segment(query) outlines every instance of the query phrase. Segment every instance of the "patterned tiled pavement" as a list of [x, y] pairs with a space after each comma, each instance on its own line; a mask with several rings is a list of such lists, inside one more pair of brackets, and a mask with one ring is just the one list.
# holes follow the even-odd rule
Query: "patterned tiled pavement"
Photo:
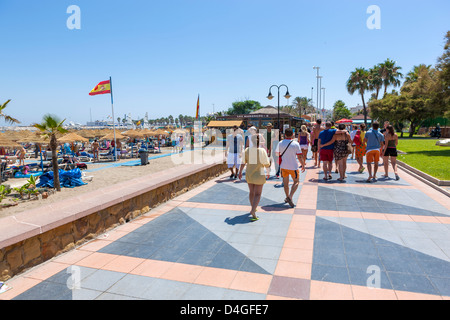
[[230, 180], [226, 174], [180, 196], [127, 224], [121, 226], [74, 250], [57, 257], [10, 280], [5, 284], [12, 289], [0, 294], [0, 299], [29, 300], [95, 300], [120, 300], [143, 299], [174, 300], [218, 300], [301, 299], [319, 300], [336, 299], [450, 299], [450, 198], [400, 171], [401, 180], [381, 179], [374, 183], [366, 183], [367, 174], [356, 173], [356, 163], [350, 159], [346, 183], [337, 182], [335, 173], [332, 181], [323, 181], [321, 171], [311, 166], [301, 177], [301, 183], [294, 199], [297, 207], [291, 208], [283, 202], [285, 197], [281, 181], [271, 178], [264, 187], [258, 214], [261, 220], [254, 222], [249, 221], [248, 188], [245, 181]]

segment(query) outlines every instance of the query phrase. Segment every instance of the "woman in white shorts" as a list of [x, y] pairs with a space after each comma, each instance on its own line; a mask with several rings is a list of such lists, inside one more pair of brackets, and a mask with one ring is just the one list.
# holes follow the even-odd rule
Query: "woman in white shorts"
[[300, 145], [300, 147], [302, 151], [302, 156], [306, 163], [306, 161], [308, 150], [309, 144], [311, 143], [310, 138], [310, 134], [309, 134], [305, 125], [302, 125], [301, 127], [301, 131], [298, 136], [298, 141]]

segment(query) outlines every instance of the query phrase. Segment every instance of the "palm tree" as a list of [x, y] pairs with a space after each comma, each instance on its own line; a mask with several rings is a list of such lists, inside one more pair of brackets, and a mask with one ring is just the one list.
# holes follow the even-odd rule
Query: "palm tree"
[[43, 117], [43, 122], [40, 124], [34, 124], [34, 127], [38, 128], [41, 132], [44, 138], [50, 138], [50, 146], [52, 153], [52, 163], [54, 179], [54, 186], [57, 191], [61, 191], [60, 183], [59, 178], [59, 170], [57, 158], [57, 134], [60, 133], [62, 134], [68, 132], [67, 130], [63, 128], [63, 124], [65, 120], [60, 121], [59, 118], [53, 115], [48, 114]]
[[299, 116], [305, 115], [306, 114], [310, 112], [314, 112], [315, 111], [314, 108], [311, 103], [311, 99], [306, 97], [297, 97], [293, 99], [293, 106]]
[[415, 82], [418, 80], [419, 76], [422, 72], [426, 72], [429, 73], [432, 67], [431, 65], [419, 64], [421, 65], [415, 66], [414, 66], [412, 70], [409, 72], [408, 73], [405, 78], [405, 84], [409, 84], [410, 83]]
[[389, 59], [386, 60], [386, 61], [380, 64], [379, 63], [380, 71], [384, 87], [384, 93], [385, 95], [387, 91], [387, 87], [392, 85], [392, 86], [396, 87], [400, 86], [400, 81], [399, 79], [403, 77], [402, 73], [398, 72], [403, 68], [396, 66], [396, 62]]
[[361, 96], [363, 105], [364, 115], [364, 122], [367, 128], [367, 111], [364, 96], [365, 92], [370, 88], [369, 79], [369, 71], [363, 68], [358, 68], [352, 72], [348, 80], [346, 85], [348, 92], [352, 95], [357, 91]]
[[383, 86], [383, 82], [380, 65], [375, 66], [369, 70], [369, 90], [374, 91], [375, 91], [374, 97], [377, 101], [378, 100], [379, 94], [379, 92]]
[[0, 118], [2, 118], [4, 119], [6, 123], [14, 124], [15, 123], [20, 123], [20, 121], [8, 115], [3, 112], [4, 110], [7, 106], [11, 100], [8, 100], [0, 106]]
[[185, 120], [184, 121], [184, 117], [181, 113], [178, 117], [180, 123], [180, 127], [183, 127], [183, 123]]

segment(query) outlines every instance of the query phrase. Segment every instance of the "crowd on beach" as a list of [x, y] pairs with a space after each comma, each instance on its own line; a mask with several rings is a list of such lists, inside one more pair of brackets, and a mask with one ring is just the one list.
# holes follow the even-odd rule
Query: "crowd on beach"
[[[70, 142], [63, 142], [65, 136], [58, 138], [58, 144], [56, 152], [58, 165], [66, 169], [81, 168], [87, 168], [87, 163], [101, 162], [116, 159], [138, 158], [141, 150], [153, 153], [163, 153], [163, 148], [174, 153], [182, 152], [186, 148], [187, 132], [180, 130], [176, 133], [165, 132], [161, 131], [157, 134], [141, 134], [135, 137], [122, 135], [118, 132], [115, 141], [111, 130], [99, 132], [89, 132], [89, 138], [84, 135], [82, 131], [78, 135], [78, 131], [68, 133], [67, 137], [73, 134], [77, 136]], [[7, 132], [0, 134], [3, 139], [0, 143], [1, 181], [5, 181], [9, 178], [16, 177], [19, 173], [20, 177], [24, 176], [36, 175], [40, 172], [52, 170], [52, 151], [48, 142], [43, 139], [33, 132], [22, 131], [24, 132]], [[94, 133], [98, 136], [92, 137]]]
[[[384, 124], [384, 128], [380, 129], [380, 124], [375, 121], [367, 131], [365, 124], [353, 125], [348, 129], [344, 123], [338, 124], [336, 129], [335, 123], [330, 121], [324, 123], [319, 119], [310, 127], [303, 125], [298, 133], [294, 133], [293, 129], [288, 128], [281, 134], [269, 123], [265, 129], [259, 130], [253, 126], [245, 130], [235, 126], [227, 133], [225, 154], [230, 172], [230, 179], [242, 179], [245, 168], [245, 177], [249, 190], [249, 200], [251, 207], [251, 220], [255, 221], [259, 219], [256, 213], [264, 185], [270, 177], [272, 162], [276, 171], [273, 178], [277, 179], [281, 176], [285, 194], [285, 202], [294, 208], [293, 197], [299, 186], [300, 174], [305, 172], [308, 152], [312, 153], [313, 168], [319, 168], [322, 161], [323, 177], [324, 181], [332, 180], [333, 162], [335, 167], [335, 171], [339, 176], [336, 180], [342, 183], [346, 183], [347, 160], [350, 156], [356, 160], [359, 166], [358, 173], [364, 173], [364, 156], [369, 176], [365, 182], [372, 183], [378, 180], [377, 176], [380, 165], [384, 168], [383, 178], [389, 178], [389, 163], [391, 163], [396, 181], [400, 179], [397, 170], [396, 162], [398, 138], [393, 127], [387, 120]], [[290, 177], [293, 181], [290, 186]]]

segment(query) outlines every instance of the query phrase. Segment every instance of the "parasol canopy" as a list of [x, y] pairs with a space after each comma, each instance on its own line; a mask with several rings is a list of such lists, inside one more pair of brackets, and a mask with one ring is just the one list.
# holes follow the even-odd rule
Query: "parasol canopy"
[[132, 129], [122, 133], [125, 136], [131, 138], [142, 138], [146, 135], [145, 134], [144, 132]]
[[165, 131], [161, 129], [158, 129], [154, 131], [151, 133], [154, 135], [169, 135], [168, 132]]
[[352, 124], [353, 122], [353, 120], [349, 119], [344, 119], [346, 118], [342, 119], [336, 122], [338, 124]]
[[76, 133], [70, 133], [58, 139], [58, 143], [65, 143], [82, 142], [89, 142], [89, 139], [85, 138], [81, 136]]
[[[100, 140], [114, 140], [114, 133], [108, 133], [108, 134], [100, 138]], [[127, 137], [118, 132], [116, 132], [116, 140], [128, 139], [127, 138]]]
[[11, 140], [3, 136], [0, 136], [0, 147], [9, 148], [16, 148], [21, 146], [18, 143]]

